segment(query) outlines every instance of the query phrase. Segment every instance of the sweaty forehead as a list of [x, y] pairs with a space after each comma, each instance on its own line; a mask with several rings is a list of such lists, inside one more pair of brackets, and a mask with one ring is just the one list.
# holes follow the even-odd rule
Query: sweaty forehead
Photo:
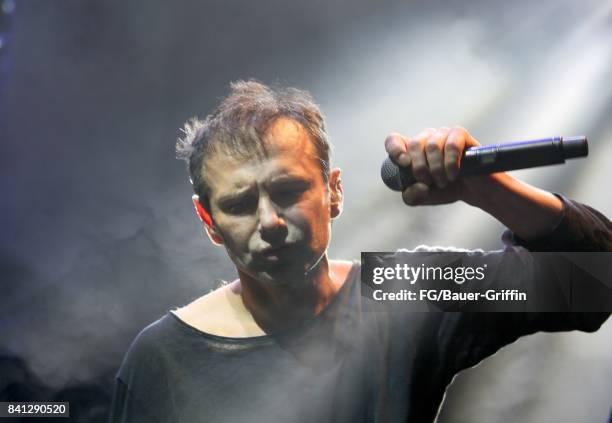
[[[263, 148], [256, 148], [250, 155], [232, 154], [227, 151], [217, 151], [204, 161], [204, 173], [210, 189], [214, 192], [216, 187], [240, 186], [244, 184], [256, 174], [262, 177], [261, 172], [268, 170], [274, 171], [268, 164], [275, 163], [275, 168], [283, 168], [296, 171], [298, 173], [320, 173], [320, 164], [317, 151], [308, 132], [297, 122], [289, 118], [282, 117], [275, 120], [268, 128], [263, 137]], [[252, 171], [257, 168], [257, 172]]]
[[301, 124], [294, 120], [287, 117], [280, 117], [271, 123], [263, 137], [266, 151], [270, 153], [283, 152], [292, 153], [299, 153], [309, 155], [316, 155], [316, 150], [310, 136]]

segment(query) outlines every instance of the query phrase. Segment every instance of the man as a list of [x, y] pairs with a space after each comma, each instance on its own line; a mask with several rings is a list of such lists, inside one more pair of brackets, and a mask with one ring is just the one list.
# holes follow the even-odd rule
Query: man
[[[457, 372], [473, 365], [523, 335], [540, 330], [596, 330], [608, 315], [502, 313], [487, 315], [476, 313], [377, 313], [360, 289], [359, 263], [328, 259], [332, 220], [341, 215], [343, 193], [340, 169], [330, 167], [329, 149], [322, 115], [307, 93], [293, 89], [274, 89], [253, 81], [232, 83], [230, 94], [205, 121], [191, 120], [185, 127], [185, 137], [177, 143], [180, 156], [188, 160], [194, 191], [193, 203], [211, 241], [225, 248], [239, 275], [236, 280], [172, 312], [145, 329], [133, 343], [118, 374], [110, 421], [209, 422], [314, 422], [433, 421], [447, 385]], [[462, 149], [479, 144], [464, 128], [427, 129], [412, 138], [392, 133], [384, 143], [388, 154], [399, 166], [410, 166], [418, 181], [401, 194], [408, 205], [439, 204], [462, 200], [493, 215], [510, 229], [515, 245], [550, 250], [609, 251], [612, 244], [610, 221], [594, 210], [530, 186], [504, 173], [463, 179], [458, 177]]]

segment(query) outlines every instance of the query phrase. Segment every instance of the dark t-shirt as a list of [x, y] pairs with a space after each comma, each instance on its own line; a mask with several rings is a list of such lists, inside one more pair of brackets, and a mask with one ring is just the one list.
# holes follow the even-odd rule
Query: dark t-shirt
[[[188, 325], [170, 313], [143, 330], [132, 344], [118, 373], [111, 415], [112, 422], [374, 422], [430, 422], [434, 419], [446, 388], [456, 373], [475, 364], [521, 336], [539, 331], [581, 330], [594, 331], [607, 318], [607, 314], [548, 313], [463, 313], [381, 311], [374, 303], [359, 279], [359, 264], [355, 262], [346, 282], [331, 303], [317, 316], [298, 327], [277, 335], [246, 338], [230, 338], [204, 333]], [[553, 234], [533, 245], [540, 250], [559, 248], [566, 251], [610, 251], [610, 222], [592, 209], [565, 200], [565, 216]]]

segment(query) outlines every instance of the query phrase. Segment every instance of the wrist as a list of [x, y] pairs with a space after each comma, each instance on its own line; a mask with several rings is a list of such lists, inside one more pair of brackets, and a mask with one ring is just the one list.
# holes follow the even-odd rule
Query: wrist
[[495, 197], [504, 186], [508, 184], [508, 178], [511, 178], [506, 172], [490, 174], [470, 176], [462, 179], [461, 183], [460, 200], [470, 205], [481, 209], [485, 211], [489, 212], [494, 205]]

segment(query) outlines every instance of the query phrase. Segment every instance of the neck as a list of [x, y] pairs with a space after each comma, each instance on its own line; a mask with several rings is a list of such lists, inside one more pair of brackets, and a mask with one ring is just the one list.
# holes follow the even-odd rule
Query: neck
[[317, 315], [321, 312], [336, 294], [344, 281], [334, 276], [326, 254], [316, 265], [302, 276], [282, 284], [274, 284], [264, 281], [260, 281], [239, 271], [242, 301], [260, 327], [267, 333], [274, 333], [293, 326]]

